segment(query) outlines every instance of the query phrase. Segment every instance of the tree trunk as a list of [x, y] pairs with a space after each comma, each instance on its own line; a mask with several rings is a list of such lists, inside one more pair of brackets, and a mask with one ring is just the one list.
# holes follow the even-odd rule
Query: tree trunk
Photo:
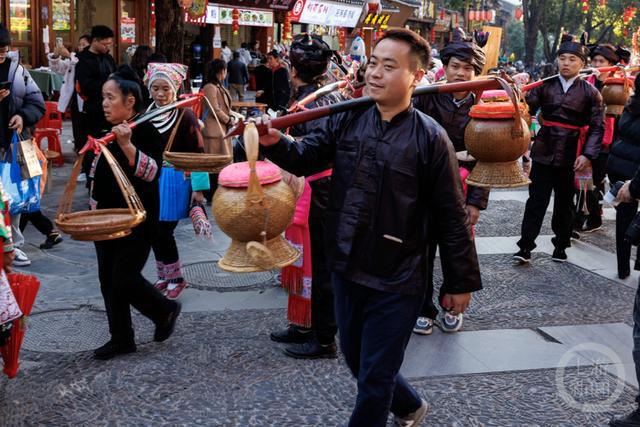
[[540, 9], [539, 0], [522, 0], [523, 14], [523, 19], [525, 34], [525, 65], [528, 69], [532, 69], [535, 65], [535, 54], [539, 28], [538, 29], [539, 13]]
[[178, 4], [176, 0], [156, 0], [155, 4], [156, 26], [156, 52], [164, 54], [167, 58], [169, 62], [174, 62], [183, 63], [183, 45], [184, 41], [183, 16], [183, 10]]
[[567, 5], [567, 0], [563, 0], [560, 15], [555, 32], [555, 37], [553, 45], [551, 52], [552, 57], [555, 58], [561, 37], [562, 37], [562, 25], [564, 21], [566, 13]]

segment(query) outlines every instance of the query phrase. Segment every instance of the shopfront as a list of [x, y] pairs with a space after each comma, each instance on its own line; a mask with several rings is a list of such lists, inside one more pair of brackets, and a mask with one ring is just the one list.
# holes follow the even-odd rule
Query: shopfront
[[[345, 2], [337, 2], [318, 0], [297, 0], [292, 9], [291, 16], [291, 22], [302, 24], [307, 24], [307, 31], [322, 36], [325, 41], [334, 49], [340, 49], [340, 29], [352, 29], [357, 26], [363, 11], [363, 4], [349, 1]], [[294, 23], [294, 33], [296, 28]]]
[[149, 20], [152, 1], [147, 0], [1, 0], [1, 13], [0, 18], [11, 32], [13, 47], [20, 51], [24, 63], [34, 67], [47, 64], [45, 52], [45, 44], [52, 50], [59, 39], [70, 49], [74, 48], [79, 37], [83, 34], [88, 33], [93, 25], [102, 24], [113, 28], [116, 35], [112, 54], [117, 62], [126, 62], [126, 49], [135, 44], [149, 44]]

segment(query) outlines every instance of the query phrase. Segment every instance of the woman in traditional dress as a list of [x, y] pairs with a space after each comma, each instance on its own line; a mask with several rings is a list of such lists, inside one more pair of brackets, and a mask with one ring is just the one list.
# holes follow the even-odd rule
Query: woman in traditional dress
[[[187, 285], [182, 273], [178, 250], [174, 236], [174, 232], [179, 220], [189, 216], [189, 208], [194, 203], [202, 204], [204, 200], [202, 190], [209, 190], [208, 173], [191, 173], [189, 179], [184, 172], [178, 171], [165, 161], [159, 178], [160, 198], [160, 216], [157, 231], [152, 247], [155, 255], [158, 278], [155, 287], [171, 300], [177, 299]], [[151, 122], [161, 136], [164, 150], [199, 153], [203, 153], [203, 141], [198, 120], [191, 109], [178, 110], [174, 109], [151, 120]], [[153, 100], [147, 111], [165, 106], [175, 101], [179, 90], [187, 74], [187, 66], [175, 63], [150, 63], [144, 79]]]
[[[95, 242], [101, 289], [105, 304], [111, 337], [110, 341], [94, 351], [94, 358], [102, 360], [110, 359], [118, 355], [136, 351], [130, 309], [130, 305], [155, 323], [154, 341], [160, 342], [168, 339], [172, 333], [182, 305], [163, 296], [142, 276], [142, 270], [147, 260], [157, 229], [159, 210], [158, 176], [161, 165], [163, 148], [162, 138], [153, 124], [146, 122], [131, 129], [128, 123], [136, 119], [143, 106], [140, 83], [134, 71], [128, 66], [123, 66], [112, 74], [103, 86], [102, 93], [105, 119], [114, 126], [111, 131], [116, 135], [116, 142], [109, 144], [109, 149], [133, 186], [146, 211], [146, 221], [133, 229], [130, 235], [118, 239]], [[127, 205], [105, 156], [99, 155], [95, 160], [91, 171], [94, 179], [92, 190], [92, 205], [94, 209], [126, 208]]]

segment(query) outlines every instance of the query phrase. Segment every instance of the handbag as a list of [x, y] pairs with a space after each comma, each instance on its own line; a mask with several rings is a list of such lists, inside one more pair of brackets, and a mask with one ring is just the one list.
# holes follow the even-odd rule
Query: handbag
[[18, 145], [18, 162], [21, 167], [21, 176], [25, 179], [43, 175], [43, 171], [37, 154], [36, 147], [32, 139], [23, 139], [15, 132], [12, 143]]
[[[6, 151], [4, 157], [0, 163], [1, 180], [6, 193], [9, 198], [9, 210], [11, 215], [17, 215], [23, 213], [35, 212], [40, 210], [40, 176], [26, 179], [22, 178], [21, 168], [18, 162], [18, 143], [13, 143], [10, 150]], [[16, 135], [13, 139], [17, 139]]]
[[[178, 221], [189, 216], [189, 205], [191, 197], [191, 182], [185, 178], [184, 172], [176, 170], [174, 167], [165, 165], [161, 170], [159, 179], [160, 201], [160, 212], [159, 219], [162, 221]], [[172, 145], [183, 116], [184, 112], [181, 112], [180, 116], [175, 124], [167, 144], [165, 151], [169, 151]]]

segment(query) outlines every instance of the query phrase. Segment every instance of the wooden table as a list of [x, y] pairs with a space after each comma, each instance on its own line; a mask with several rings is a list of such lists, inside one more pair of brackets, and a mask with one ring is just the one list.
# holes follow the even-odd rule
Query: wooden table
[[231, 108], [235, 111], [241, 112], [239, 110], [244, 109], [248, 110], [252, 108], [256, 108], [258, 109], [263, 113], [265, 113], [268, 106], [267, 104], [254, 102], [240, 101], [233, 101], [231, 104]]

